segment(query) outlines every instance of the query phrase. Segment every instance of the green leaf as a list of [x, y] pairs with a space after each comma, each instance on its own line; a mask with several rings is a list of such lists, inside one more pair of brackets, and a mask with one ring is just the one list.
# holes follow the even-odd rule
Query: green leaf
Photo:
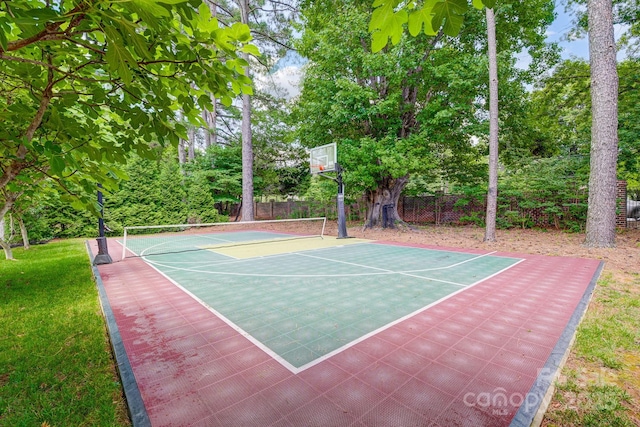
[[232, 38], [240, 42], [249, 42], [252, 38], [249, 27], [248, 25], [240, 23], [234, 23], [231, 27], [227, 29]]
[[249, 53], [251, 55], [259, 57], [261, 54], [259, 50], [255, 45], [251, 44], [248, 44], [243, 46], [238, 50], [241, 52]]
[[210, 10], [208, 5], [204, 2], [199, 5], [199, 12], [196, 20], [192, 21], [192, 24], [198, 29], [206, 33], [209, 33], [218, 29], [219, 25], [217, 18], [213, 17]]
[[472, 3], [475, 8], [479, 10], [481, 10], [483, 9], [485, 5], [484, 4], [484, 0], [472, 0]]
[[135, 63], [135, 62], [131, 55], [125, 47], [122, 37], [116, 29], [107, 25], [104, 29], [108, 41], [108, 45], [105, 59], [112, 70], [118, 74], [127, 85], [131, 83], [131, 73], [126, 62]]
[[443, 27], [445, 34], [452, 37], [456, 36], [459, 32], [462, 26], [464, 19], [464, 14], [467, 10], [468, 5], [466, 0], [443, 0], [435, 4], [433, 9], [434, 15], [432, 22], [433, 28], [436, 29]]
[[[152, 0], [131, 0], [134, 5], [138, 7], [140, 11], [144, 12], [146, 16], [150, 15], [156, 17], [170, 17], [171, 15], [168, 10], [164, 7], [160, 5], [156, 1]], [[143, 19], [147, 22], [148, 22], [148, 19]]]
[[220, 101], [223, 105], [227, 107], [231, 106], [232, 102], [232, 98], [228, 96], [223, 96], [220, 100]]
[[491, 9], [494, 8], [495, 4], [496, 4], [496, 0], [482, 0], [482, 1], [486, 7]]
[[432, 24], [433, 14], [432, 16], [433, 4], [428, 4], [422, 8], [415, 11], [409, 14], [408, 21], [408, 25], [409, 33], [414, 37], [418, 35], [421, 31], [424, 23], [424, 34], [432, 36], [438, 34], [433, 28]]
[[388, 42], [388, 35], [382, 33], [378, 31], [372, 34], [372, 44], [371, 48], [373, 53], [381, 51], [384, 47], [385, 47]]
[[56, 176], [60, 176], [61, 175], [65, 168], [65, 163], [63, 159], [61, 157], [57, 156], [53, 156], [50, 160], [51, 170], [52, 175]]
[[403, 31], [403, 26], [408, 20], [408, 14], [406, 10], [402, 9], [396, 12], [393, 7], [398, 3], [394, 0], [383, 4], [374, 10], [372, 16], [369, 27], [369, 31], [372, 32], [379, 29], [379, 32], [374, 34], [372, 42], [372, 52], [378, 52], [385, 46], [390, 38], [393, 45], [400, 41]]
[[7, 51], [8, 41], [6, 33], [10, 33], [11, 29], [5, 17], [0, 17], [0, 46], [3, 51]]
[[145, 24], [145, 26], [152, 28], [157, 28], [160, 22], [159, 18], [169, 17], [170, 15], [169, 11], [155, 2], [148, 0], [131, 0], [131, 2], [124, 3], [123, 6], [138, 16]]

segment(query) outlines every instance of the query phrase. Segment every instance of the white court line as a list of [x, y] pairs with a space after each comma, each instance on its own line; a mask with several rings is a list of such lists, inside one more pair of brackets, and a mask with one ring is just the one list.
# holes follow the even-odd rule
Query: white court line
[[354, 277], [377, 276], [387, 276], [396, 274], [400, 275], [404, 275], [417, 278], [424, 280], [429, 280], [457, 285], [458, 286], [467, 286], [469, 285], [429, 278], [406, 273], [388, 270], [379, 272], [363, 273], [320, 274], [278, 274], [256, 273], [246, 273], [230, 272], [212, 271], [200, 270], [196, 268], [184, 268], [167, 265], [149, 260], [145, 257], [141, 257], [147, 262], [156, 266], [166, 267], [168, 269], [175, 271], [183, 271], [226, 276], [249, 277], [262, 277], [285, 278], [305, 278]]
[[[183, 241], [188, 240], [194, 237], [203, 238], [208, 240], [219, 241], [226, 243], [230, 243], [235, 242], [234, 240], [222, 239], [218, 237], [210, 237], [209, 238], [210, 234], [193, 234], [186, 236], [181, 236]], [[142, 257], [150, 249], [167, 244], [172, 244], [176, 241], [164, 241], [146, 248], [139, 254], [137, 253], [129, 246], [126, 249], [133, 254]], [[135, 236], [128, 239], [132, 241], [146, 239], [159, 239], [163, 236], [153, 236], [135, 237]], [[117, 239], [116, 238], [116, 242], [123, 246], [123, 242]], [[160, 254], [150, 254], [153, 255], [162, 255]], [[200, 248], [196, 248], [196, 250]]]
[[[147, 262], [151, 267], [172, 283], [230, 326], [237, 332], [259, 348], [291, 372], [297, 374], [316, 365], [345, 350], [367, 339], [442, 302], [507, 270], [526, 260], [520, 258], [517, 262], [505, 268], [470, 285], [458, 285], [463, 287], [456, 291], [449, 294], [444, 297], [395, 320], [376, 329], [300, 367], [296, 367], [261, 342], [229, 319], [171, 278], [166, 274], [150, 262]], [[373, 269], [382, 270], [382, 273], [372, 273], [368, 275], [389, 274], [404, 274], [374, 267], [368, 267]], [[475, 259], [491, 254], [485, 254], [474, 258]], [[174, 270], [178, 270], [197, 271], [198, 270], [178, 269]], [[325, 276], [309, 276], [312, 277], [327, 277]], [[419, 276], [414, 276], [423, 279], [427, 279]], [[266, 275], [255, 275], [264, 277]]]
[[[140, 255], [145, 261], [156, 266], [178, 271], [197, 272], [197, 273], [244, 277], [263, 277], [286, 278], [318, 278], [341, 277], [358, 277], [384, 275], [392, 275], [396, 274], [426, 280], [449, 284], [456, 286], [465, 287], [470, 286], [466, 284], [411, 274], [415, 273], [447, 269], [455, 267], [496, 253], [498, 251], [492, 251], [448, 266], [431, 268], [419, 270], [396, 271], [370, 266], [311, 255], [299, 252], [271, 255], [258, 258], [272, 258], [293, 255], [302, 256], [311, 258], [354, 266], [367, 269], [377, 270], [380, 272], [363, 273], [321, 274], [278, 274], [228, 272], [204, 270], [198, 268], [174, 266], [166, 262], [153, 261], [145, 256]], [[239, 259], [234, 257], [232, 261], [210, 262], [199, 262], [200, 266], [204, 268], [214, 265], [229, 265], [241, 262], [255, 260], [256, 258]], [[450, 251], [451, 253], [466, 254], [463, 252], [457, 252]], [[176, 262], [176, 264], [186, 264], [184, 263]]]
[[[340, 277], [357, 277], [387, 275], [392, 275], [396, 274], [416, 278], [423, 280], [427, 280], [450, 284], [457, 286], [465, 287], [470, 285], [438, 279], [420, 276], [410, 273], [418, 273], [424, 271], [440, 270], [457, 266], [496, 253], [495, 251], [489, 253], [480, 255], [461, 262], [456, 263], [449, 266], [418, 270], [396, 271], [327, 258], [307, 254], [300, 252], [296, 252], [285, 254], [278, 254], [277, 256], [295, 255], [355, 266], [367, 269], [378, 270], [378, 272], [364, 273], [319, 274], [283, 274], [249, 273], [213, 271], [202, 270], [197, 268], [181, 267], [174, 266], [148, 259], [143, 257], [144, 260], [155, 265], [177, 271], [197, 272], [197, 273], [244, 277], [264, 277], [287, 278], [317, 278]], [[253, 260], [256, 258], [247, 258], [249, 259], [236, 260], [240, 262]], [[234, 262], [227, 262], [222, 265], [232, 264]], [[202, 267], [211, 266], [210, 262]]]
[[[132, 251], [133, 254], [143, 259], [147, 262], [164, 267], [171, 268], [175, 270], [180, 270], [180, 267], [173, 267], [172, 264], [182, 265], [187, 264], [198, 264], [202, 267], [217, 265], [229, 265], [244, 262], [250, 263], [256, 260], [260, 260], [284, 257], [292, 255], [298, 255], [307, 252], [323, 251], [329, 249], [340, 248], [344, 248], [345, 244], [326, 248], [312, 248], [304, 251], [296, 252], [286, 252], [282, 253], [257, 256], [249, 258], [237, 258], [232, 256], [219, 253], [214, 250], [216, 248], [208, 249], [202, 249], [230, 258], [230, 260], [210, 261], [156, 261], [146, 257], [152, 255], [143, 256], [139, 255]], [[195, 270], [191, 270], [187, 268], [182, 270], [203, 273], [223, 274], [243, 276], [256, 276], [256, 274], [230, 273], [226, 273], [217, 271]], [[369, 244], [367, 242], [350, 244], [349, 247], [352, 247]], [[306, 277], [304, 276], [292, 276], [293, 275], [275, 275], [271, 277]], [[332, 276], [321, 275], [319, 276], [308, 276], [311, 277], [334, 277]], [[164, 254], [154, 254], [153, 256], [158, 255]]]
[[197, 296], [191, 292], [153, 265], [149, 265], [151, 267], [184, 292], [219, 318], [237, 332], [266, 353], [283, 366], [293, 373], [297, 373], [297, 368], [291, 364], [275, 352], [244, 330], [239, 326], [219, 312]]
[[415, 273], [439, 270], [448, 269], [491, 255], [496, 253], [498, 251], [493, 251], [486, 254], [483, 254], [448, 266], [431, 268], [419, 270], [396, 271], [363, 265], [355, 263], [310, 255], [301, 253], [297, 253], [297, 255], [338, 263], [360, 267], [365, 268], [369, 268], [383, 271], [389, 274], [397, 274], [421, 279], [428, 280], [465, 287], [469, 285], [444, 280], [420, 276], [411, 273]]
[[[283, 253], [279, 254], [268, 255], [250, 258], [238, 258], [229, 256], [230, 259], [215, 261], [196, 261], [188, 262], [174, 261], [176, 262], [168, 261], [157, 261], [144, 257], [140, 257], [146, 261], [146, 262], [176, 270], [180, 270], [180, 268], [172, 266], [171, 264], [176, 264], [179, 266], [185, 264], [199, 264], [203, 267], [209, 266], [230, 265], [246, 262], [250, 263], [258, 259], [284, 257], [295, 253]], [[217, 271], [207, 272], [207, 271], [191, 269], [188, 268], [184, 271], [189, 271], [207, 273], [220, 273]], [[218, 254], [220, 254], [214, 251], [208, 251]]]
[[314, 360], [298, 368], [292, 372], [296, 374], [314, 366], [351, 347], [393, 326], [418, 314], [451, 298], [460, 293], [504, 272], [526, 260], [527, 259], [518, 259], [518, 261], [507, 267], [470, 285], [466, 285], [465, 287], [443, 297], [398, 319], [380, 327], [346, 344], [341, 347]]

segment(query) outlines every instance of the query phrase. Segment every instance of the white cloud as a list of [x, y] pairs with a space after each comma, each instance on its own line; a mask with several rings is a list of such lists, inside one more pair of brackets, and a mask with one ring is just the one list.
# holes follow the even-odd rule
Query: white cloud
[[298, 66], [292, 65], [280, 68], [273, 73], [266, 75], [262, 75], [254, 76], [257, 86], [261, 89], [266, 90], [274, 94], [280, 95], [287, 99], [291, 99], [296, 97], [300, 94], [300, 90], [299, 86], [302, 74], [301, 68]]

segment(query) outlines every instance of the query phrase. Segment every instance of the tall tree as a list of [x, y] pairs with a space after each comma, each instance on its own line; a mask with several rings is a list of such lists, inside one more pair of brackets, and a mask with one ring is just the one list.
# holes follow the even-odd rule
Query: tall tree
[[493, 242], [496, 240], [496, 224], [498, 189], [498, 151], [499, 147], [498, 138], [499, 127], [498, 114], [499, 110], [498, 93], [498, 68], [496, 38], [496, 30], [495, 15], [492, 8], [486, 8], [489, 73], [489, 102], [490, 106], [489, 111], [490, 118], [489, 147], [489, 172], [485, 226], [485, 232], [484, 241]]
[[589, 186], [589, 205], [587, 219], [585, 245], [592, 247], [615, 247], [616, 227], [616, 188], [618, 145], [618, 135], [617, 131], [618, 121], [617, 103], [618, 95], [618, 80], [616, 64], [616, 48], [613, 25], [613, 8], [611, 0], [588, 0], [589, 44], [591, 75], [592, 118], [591, 167]]
[[[373, 33], [373, 51], [381, 50], [391, 39], [391, 44], [397, 44], [401, 39], [404, 24], [407, 24], [409, 32], [413, 36], [417, 36], [422, 32], [433, 35], [440, 29], [448, 35], [453, 36], [457, 35], [463, 27], [464, 20], [468, 5], [467, 0], [427, 0], [423, 2], [413, 2], [405, 3], [399, 7], [400, 2], [396, 0], [376, 0], [374, 4], [375, 10], [371, 20], [370, 29]], [[492, 241], [496, 239], [495, 234], [497, 209], [498, 155], [498, 79], [495, 29], [494, 0], [473, 0], [472, 4], [477, 10], [486, 7], [490, 78], [490, 91], [489, 95], [490, 111], [489, 160], [489, 177], [487, 199], [485, 241]], [[526, 20], [517, 20], [522, 28], [514, 30], [530, 33], [526, 36], [521, 39], [535, 39], [535, 30], [527, 29]], [[503, 2], [507, 3], [507, 7], [514, 7], [513, 3]], [[542, 7], [549, 9], [547, 4]]]
[[[339, 2], [307, 2], [302, 10], [305, 21], [305, 31], [298, 49], [311, 62], [307, 65], [297, 112], [300, 122], [298, 133], [302, 143], [311, 147], [337, 141], [339, 162], [344, 166], [347, 192], [363, 191], [367, 199], [368, 209], [367, 226], [372, 227], [382, 223], [383, 207], [392, 221], [400, 220], [397, 210], [397, 202], [411, 175], [430, 172], [454, 158], [476, 161], [475, 149], [470, 142], [470, 133], [475, 123], [473, 116], [476, 82], [483, 61], [476, 55], [449, 43], [434, 49], [443, 39], [444, 35], [406, 39], [395, 48], [376, 54], [372, 53], [367, 24], [371, 11], [369, 2]], [[456, 76], [455, 82], [447, 81], [450, 76]], [[452, 58], [459, 58], [454, 66]]]
[[[484, 101], [488, 99], [487, 59], [478, 48], [487, 42], [477, 28], [484, 28], [484, 20], [479, 13], [469, 13], [459, 38], [447, 38], [444, 27], [432, 36], [433, 30], [423, 34], [424, 20], [415, 27], [413, 21], [409, 21], [409, 28], [415, 38], [402, 37], [402, 24], [394, 44], [383, 49], [390, 36], [384, 29], [377, 30], [372, 40], [364, 26], [379, 28], [372, 23], [362, 23], [362, 15], [368, 21], [371, 13], [370, 4], [357, 2], [318, 2], [308, 1], [303, 4], [304, 28], [300, 52], [309, 59], [303, 84], [299, 115], [301, 122], [299, 133], [301, 140], [310, 146], [337, 141], [340, 162], [346, 165], [347, 190], [363, 189], [369, 204], [367, 226], [376, 226], [381, 219], [382, 206], [392, 205], [395, 209], [401, 192], [411, 176], [429, 174], [442, 181], [466, 180], [479, 169], [478, 155], [482, 146], [472, 143], [472, 136], [486, 136], [486, 113]], [[504, 16], [501, 33], [506, 87], [515, 90], [524, 83], [519, 72], [515, 71], [513, 53], [523, 50], [532, 51], [535, 58], [544, 41], [544, 29], [552, 20], [553, 2], [540, 1], [533, 4], [512, 1], [500, 11]], [[400, 3], [391, 1], [392, 16]], [[383, 43], [379, 44], [377, 33], [382, 35]], [[393, 209], [392, 219], [397, 218], [397, 210]]]
[[[254, 206], [253, 202], [254, 192], [254, 182], [253, 169], [254, 159], [251, 123], [252, 108], [250, 95], [246, 93], [242, 95], [242, 162], [243, 168], [242, 185], [243, 189], [242, 194], [242, 221], [254, 221]], [[249, 21], [249, 0], [238, 0], [241, 13], [241, 22], [248, 25]], [[249, 61], [249, 56], [247, 52], [244, 57], [247, 64], [245, 68], [245, 72], [248, 76], [250, 72]]]
[[[245, 71], [247, 75], [268, 72], [277, 60], [283, 57], [289, 48], [288, 41], [292, 31], [292, 19], [296, 12], [294, 0], [265, 1], [261, 0], [222, 0], [215, 2], [216, 14], [222, 21], [230, 21], [239, 20], [250, 27], [255, 42], [260, 48], [262, 54], [261, 58], [252, 57], [246, 52], [244, 58], [247, 64]], [[243, 145], [243, 182], [242, 205], [242, 220], [249, 221], [254, 219], [253, 209], [255, 161], [252, 121], [253, 109], [257, 107], [252, 102], [253, 92], [243, 94], [241, 105], [240, 137]]]

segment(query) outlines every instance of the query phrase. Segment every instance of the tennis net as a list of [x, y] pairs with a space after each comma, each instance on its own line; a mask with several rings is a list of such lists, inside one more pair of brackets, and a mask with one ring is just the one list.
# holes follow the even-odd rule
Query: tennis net
[[277, 241], [308, 238], [323, 238], [327, 219], [323, 217], [293, 219], [197, 224], [186, 224], [135, 226], [124, 227], [123, 239], [119, 242], [123, 245], [122, 258], [131, 257], [143, 257], [173, 253], [216, 249], [226, 247], [244, 245], [252, 245]]

